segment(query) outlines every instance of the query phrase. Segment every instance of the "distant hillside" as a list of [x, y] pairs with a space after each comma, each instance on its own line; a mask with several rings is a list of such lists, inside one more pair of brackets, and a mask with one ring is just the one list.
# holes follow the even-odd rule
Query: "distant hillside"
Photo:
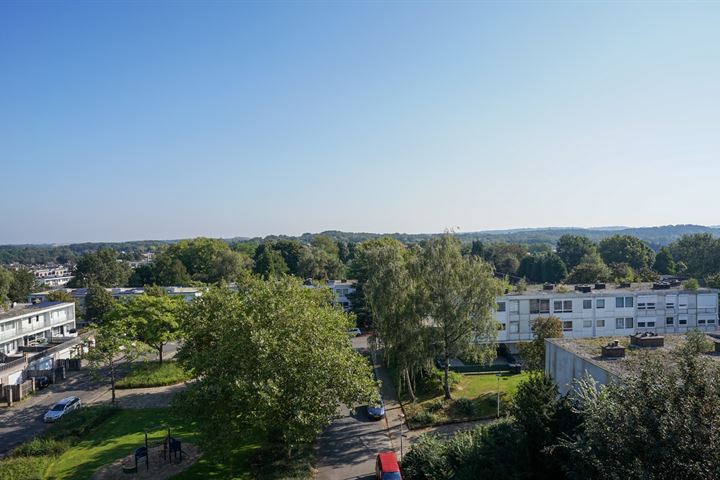
[[[563, 234], [583, 235], [595, 241], [613, 235], [622, 234], [635, 236], [647, 242], [652, 248], [657, 249], [674, 241], [686, 234], [707, 233], [720, 237], [720, 227], [715, 226], [685, 225], [670, 225], [654, 227], [608, 227], [588, 228], [554, 227], [531, 229], [514, 229], [458, 233], [457, 235], [464, 243], [479, 240], [490, 242], [520, 243], [530, 245], [548, 244], [553, 246]], [[144, 251], [160, 249], [179, 240], [146, 240], [142, 241], [97, 243], [81, 243], [65, 245], [0, 245], [0, 264], [18, 263], [74, 262], [84, 253], [103, 247], [109, 247], [121, 252], [126, 259], [138, 259]], [[319, 233], [330, 237], [337, 241], [356, 243], [385, 236], [393, 237], [404, 243], [418, 243], [440, 234], [425, 234], [350, 232], [333, 230]], [[276, 235], [259, 238], [236, 237], [224, 240], [231, 244], [243, 242], [256, 242], [283, 239], [297, 239], [304, 243], [310, 243], [313, 237], [319, 234], [305, 233], [297, 237]]]

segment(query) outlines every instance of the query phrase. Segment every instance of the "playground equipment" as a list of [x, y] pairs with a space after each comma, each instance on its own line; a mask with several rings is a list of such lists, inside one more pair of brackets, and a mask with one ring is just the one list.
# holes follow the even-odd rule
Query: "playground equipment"
[[[133, 454], [134, 466], [129, 466], [123, 465], [123, 473], [134, 474], [138, 474], [138, 465], [144, 459], [146, 468], [146, 472], [150, 470], [150, 452], [154, 450], [158, 451], [158, 459], [162, 458], [163, 462], [172, 463], [173, 461], [182, 462], [183, 458], [182, 442], [171, 435], [169, 428], [162, 441], [150, 445], [148, 442], [148, 433], [145, 431], [145, 445], [135, 449]], [[153, 469], [161, 466], [159, 460], [158, 464], [153, 466]]]

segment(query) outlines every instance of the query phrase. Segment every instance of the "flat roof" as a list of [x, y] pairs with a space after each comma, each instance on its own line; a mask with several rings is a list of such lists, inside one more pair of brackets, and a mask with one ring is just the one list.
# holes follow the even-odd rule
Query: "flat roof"
[[[629, 373], [632, 360], [637, 358], [641, 355], [668, 356], [685, 343], [685, 334], [663, 334], [664, 340], [664, 347], [642, 347], [630, 346], [630, 335], [589, 338], [562, 338], [546, 339], [546, 341], [555, 344], [585, 360], [589, 361], [594, 364], [613, 374], [620, 376]], [[625, 357], [614, 358], [601, 356], [601, 347], [605, 346], [617, 340], [619, 345], [625, 347]], [[720, 363], [720, 354], [710, 351], [704, 354], [704, 356]], [[708, 340], [712, 342], [718, 342], [717, 338], [706, 333]]]
[[70, 305], [74, 305], [74, 303], [66, 302], [43, 302], [36, 304], [17, 304], [14, 308], [10, 308], [4, 311], [0, 312], [0, 321], [39, 313], [42, 311], [51, 309], [55, 307]]
[[[592, 288], [590, 292], [585, 293], [575, 290], [576, 285], [557, 285], [551, 290], [543, 290], [543, 284], [536, 284], [528, 285], [524, 292], [517, 292], [513, 291], [499, 296], [512, 297], [522, 297], [555, 296], [559, 295], [583, 297], [600, 296], [608, 296], [629, 293], [660, 294], [664, 294], [668, 292], [676, 294], [681, 293], [695, 294], [712, 293], [717, 294], [720, 290], [709, 288], [699, 288], [696, 290], [687, 290], [681, 285], [660, 289], [653, 289], [654, 282], [644, 282], [640, 283], [633, 283], [628, 287], [621, 287], [617, 284], [605, 283], [606, 288], [596, 289], [594, 284], [580, 284], [583, 286], [588, 286]], [[561, 291], [564, 287], [565, 291]]]

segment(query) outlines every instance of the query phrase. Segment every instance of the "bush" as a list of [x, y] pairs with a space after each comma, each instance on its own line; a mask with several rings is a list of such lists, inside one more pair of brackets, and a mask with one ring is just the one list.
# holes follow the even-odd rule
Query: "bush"
[[[444, 385], [444, 371], [439, 369], [432, 369], [426, 377], [424, 377], [421, 383], [421, 390], [425, 393], [440, 394], [444, 392], [443, 383]], [[451, 391], [460, 383], [463, 375], [451, 371], [449, 373], [448, 381]]]
[[145, 363], [134, 365], [129, 374], [122, 378], [116, 383], [116, 387], [120, 389], [156, 387], [176, 384], [190, 379], [192, 376], [175, 362], [166, 362], [161, 365], [157, 363]]
[[465, 416], [474, 416], [477, 409], [476, 404], [473, 400], [466, 398], [460, 398], [454, 401], [453, 407], [460, 415]]
[[441, 399], [437, 399], [430, 402], [425, 406], [426, 410], [430, 412], [431, 413], [435, 413], [443, 409], [445, 405], [444, 401]]
[[447, 446], [448, 444], [436, 435], [423, 435], [412, 447], [403, 458], [402, 467], [403, 477], [407, 480], [415, 480], [438, 479], [448, 478], [449, 471], [446, 459]]
[[423, 408], [419, 408], [417, 411], [412, 414], [409, 418], [410, 422], [418, 426], [424, 426], [433, 424], [436, 420], [435, 415]]
[[48, 438], [37, 437], [20, 445], [11, 452], [11, 457], [25, 457], [48, 456], [58, 456], [67, 450], [70, 446], [69, 440], [59, 440]]
[[50, 427], [43, 436], [48, 439], [52, 439], [59, 440], [68, 438], [72, 440], [75, 437], [82, 437], [94, 428], [120, 411], [119, 407], [105, 406], [93, 406], [79, 409], [71, 414], [64, 416]]
[[52, 457], [47, 456], [31, 457], [22, 456], [20, 457], [10, 458], [0, 461], [0, 479], [17, 480], [43, 480], [47, 469], [52, 461]]

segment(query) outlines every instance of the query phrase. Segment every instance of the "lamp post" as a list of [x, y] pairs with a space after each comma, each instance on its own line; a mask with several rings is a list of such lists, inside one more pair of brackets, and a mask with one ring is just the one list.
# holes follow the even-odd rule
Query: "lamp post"
[[403, 429], [403, 425], [405, 417], [404, 413], [400, 413], [400, 461], [402, 464], [403, 452], [403, 438], [404, 434]]
[[500, 414], [500, 380], [501, 374], [497, 373], [499, 374], [496, 374], [497, 380], [497, 418], [499, 418]]

